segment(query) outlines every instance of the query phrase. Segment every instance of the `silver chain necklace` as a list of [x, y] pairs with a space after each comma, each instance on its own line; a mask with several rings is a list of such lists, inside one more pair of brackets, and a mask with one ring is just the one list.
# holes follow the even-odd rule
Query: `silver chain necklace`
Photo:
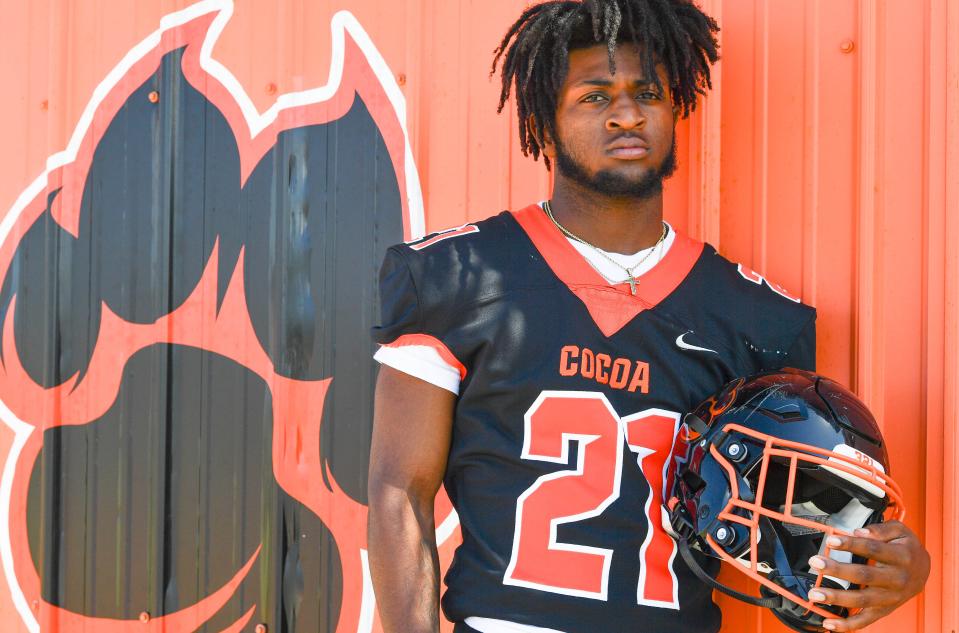
[[603, 250], [580, 237], [574, 234], [556, 220], [552, 213], [550, 203], [547, 199], [543, 206], [546, 213], [549, 218], [558, 229], [566, 236], [590, 248], [605, 259], [624, 271], [627, 275], [627, 279], [619, 282], [614, 282], [601, 273], [604, 278], [612, 283], [628, 283], [632, 295], [636, 295], [636, 286], [640, 281], [634, 272], [640, 267], [664, 240], [667, 234], [667, 226], [664, 221], [662, 232], [658, 240], [637, 263], [630, 267], [626, 267], [611, 257]]

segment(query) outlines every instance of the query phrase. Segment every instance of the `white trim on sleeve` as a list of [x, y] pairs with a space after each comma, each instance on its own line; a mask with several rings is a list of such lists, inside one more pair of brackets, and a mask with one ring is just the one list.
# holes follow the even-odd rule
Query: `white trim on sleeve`
[[437, 350], [427, 345], [405, 345], [398, 347], [381, 346], [374, 356], [376, 361], [458, 395], [461, 381], [459, 370], [443, 360]]

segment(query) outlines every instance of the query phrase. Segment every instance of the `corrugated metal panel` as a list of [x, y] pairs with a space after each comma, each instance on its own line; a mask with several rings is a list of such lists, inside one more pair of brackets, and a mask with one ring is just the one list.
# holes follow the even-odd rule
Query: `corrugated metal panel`
[[941, 553], [933, 581], [939, 585], [927, 592], [926, 629], [933, 632], [937, 624], [943, 631], [959, 632], [959, 573], [959, 373], [956, 369], [959, 365], [959, 250], [954, 247], [959, 236], [959, 9], [953, 3], [931, 7], [929, 14], [929, 74], [930, 122], [928, 135], [931, 140], [929, 164], [933, 167], [928, 205], [940, 209], [930, 229], [941, 233], [942, 276], [933, 276], [938, 285], [933, 289], [938, 304], [930, 313], [934, 319], [940, 308], [943, 318], [941, 329], [931, 340], [933, 350], [941, 349], [942, 353], [927, 371], [931, 388], [929, 420], [942, 420], [941, 425], [932, 425], [927, 436], [927, 455], [926, 472], [930, 474], [930, 497], [937, 495], [942, 499], [941, 522], [927, 531], [927, 540], [934, 554]]
[[[365, 484], [375, 369], [368, 331], [374, 317], [377, 272], [386, 246], [422, 231], [421, 199], [405, 131], [406, 114], [397, 80], [355, 15], [308, 3], [236, 7], [220, 0], [185, 6], [68, 4], [36, 8], [38, 26], [16, 45], [50, 51], [50, 60], [32, 71], [40, 87], [24, 100], [52, 121], [38, 130], [50, 159], [33, 164], [25, 146], [17, 150], [29, 176], [13, 183], [0, 241], [4, 367], [0, 371], [4, 445], [3, 630], [86, 631], [242, 631], [262, 625], [273, 631], [353, 630], [374, 618], [365, 565]], [[313, 23], [325, 25], [327, 38], [312, 38]], [[398, 16], [380, 10], [381, 28]]]
[[[804, 2], [713, 0], [706, 4], [724, 25], [721, 78], [712, 97], [680, 131], [681, 170], [667, 188], [667, 214], [672, 222], [718, 244], [724, 254], [764, 272], [818, 307], [820, 370], [854, 386], [876, 411], [893, 446], [893, 468], [906, 491], [910, 525], [923, 535], [936, 563], [925, 595], [870, 630], [952, 632], [959, 628], [959, 488], [959, 401], [959, 186], [959, 6], [948, 1]], [[266, 113], [280, 95], [326, 85], [333, 53], [329, 24], [335, 11], [348, 8], [365, 29], [406, 99], [408, 130], [430, 229], [443, 228], [545, 197], [550, 180], [542, 166], [519, 155], [513, 118], [494, 114], [498, 85], [487, 78], [492, 49], [524, 3], [517, 0], [474, 2], [348, 0], [321, 2], [253, 0], [237, 4], [213, 50], [213, 57], [231, 71], [257, 111]], [[132, 48], [187, 2], [64, 1], [53, 3], [5, 3], [0, 42], [0, 73], [9, 88], [0, 115], [0, 208], [10, 210], [53, 155], [66, 147], [96, 87]], [[727, 631], [781, 631], [769, 615], [726, 602]], [[0, 591], [0, 617], [5, 630], [25, 631], [12, 591]], [[339, 630], [356, 630], [364, 610], [359, 602], [344, 607]], [[15, 435], [0, 424], [0, 454], [9, 455]], [[324, 585], [321, 599], [337, 601], [343, 588]], [[410, 213], [407, 231], [418, 231]], [[321, 514], [341, 507], [330, 501]]]
[[[959, 536], [948, 512], [955, 498], [955, 383], [950, 384], [956, 371], [955, 311], [946, 298], [955, 294], [956, 264], [949, 252], [957, 236], [954, 222], [959, 206], [949, 188], [956, 182], [954, 114], [948, 114], [947, 97], [957, 86], [948, 80], [947, 38], [955, 39], [956, 3], [849, 2], [753, 3], [725, 2], [724, 27], [722, 250], [732, 258], [751, 263], [788, 287], [802, 288], [803, 298], [819, 308], [819, 369], [854, 386], [877, 414], [892, 448], [893, 470], [906, 492], [909, 526], [925, 537], [936, 564], [926, 595], [897, 611], [874, 630], [949, 631], [956, 629], [954, 566], [940, 556], [954, 553]], [[772, 617], [761, 616], [759, 628], [779, 630]]]

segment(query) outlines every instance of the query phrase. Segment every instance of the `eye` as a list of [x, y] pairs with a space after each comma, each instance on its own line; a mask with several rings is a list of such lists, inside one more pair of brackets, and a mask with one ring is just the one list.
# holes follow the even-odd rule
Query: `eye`
[[581, 100], [581, 102], [586, 103], [598, 103], [606, 100], [606, 96], [601, 93], [591, 93], [584, 96]]
[[651, 89], [641, 91], [637, 96], [641, 99], [646, 100], [658, 100], [662, 98], [658, 91]]

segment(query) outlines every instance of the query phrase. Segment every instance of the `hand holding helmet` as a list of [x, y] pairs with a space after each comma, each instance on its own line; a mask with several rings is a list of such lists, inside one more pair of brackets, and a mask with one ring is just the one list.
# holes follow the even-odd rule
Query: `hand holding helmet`
[[[669, 508], [672, 527], [679, 536], [680, 550], [688, 566], [708, 584], [739, 599], [771, 609], [782, 622], [798, 631], [822, 631], [849, 616], [849, 607], [870, 606], [842, 598], [862, 595], [857, 586], [871, 583], [867, 557], [875, 560], [876, 540], [853, 535], [867, 526], [879, 537], [895, 531], [904, 515], [901, 490], [889, 476], [889, 461], [881, 434], [870, 412], [851, 392], [829, 379], [798, 370], [782, 370], [733, 381], [687, 416], [684, 428], [688, 449], [676, 472]], [[702, 570], [691, 548], [725, 561], [760, 583], [762, 598], [745, 595], [719, 584]]]

